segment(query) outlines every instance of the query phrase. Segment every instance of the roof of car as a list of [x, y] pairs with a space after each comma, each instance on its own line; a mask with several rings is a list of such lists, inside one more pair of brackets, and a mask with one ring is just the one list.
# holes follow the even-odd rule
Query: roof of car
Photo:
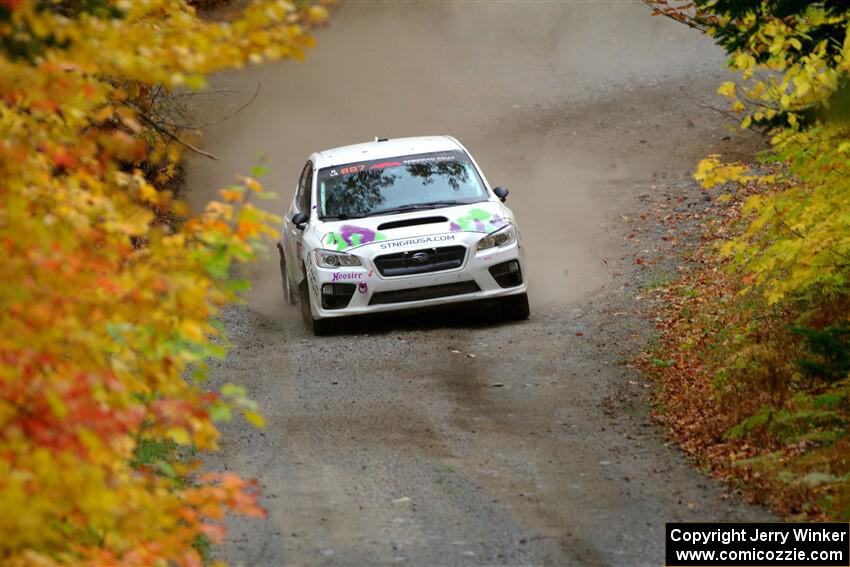
[[318, 152], [315, 167], [320, 168], [336, 165], [415, 154], [444, 151], [463, 149], [459, 142], [450, 136], [424, 136], [416, 137], [385, 139], [329, 149]]

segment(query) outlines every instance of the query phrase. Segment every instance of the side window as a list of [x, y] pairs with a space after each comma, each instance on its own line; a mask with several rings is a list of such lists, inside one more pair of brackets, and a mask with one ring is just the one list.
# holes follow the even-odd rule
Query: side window
[[310, 212], [310, 205], [312, 190], [313, 169], [312, 164], [308, 162], [306, 169], [303, 190], [299, 202], [299, 207], [302, 212]]
[[312, 175], [312, 164], [307, 162], [300, 177], [296, 194], [296, 206], [300, 212], [309, 212]]

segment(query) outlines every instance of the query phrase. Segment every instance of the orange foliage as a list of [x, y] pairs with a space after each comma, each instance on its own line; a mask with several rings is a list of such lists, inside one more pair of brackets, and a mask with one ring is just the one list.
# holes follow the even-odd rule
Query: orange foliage
[[0, 558], [1, 564], [198, 565], [203, 561], [196, 544], [203, 538], [220, 541], [225, 511], [261, 516], [254, 485], [234, 475], [197, 474], [194, 450], [215, 450], [219, 434], [212, 418], [229, 416], [231, 407], [251, 412], [255, 408], [238, 387], [217, 393], [200, 388], [206, 358], [224, 353], [215, 318], [222, 305], [235, 299], [240, 284], [229, 279], [232, 262], [250, 261], [263, 238], [273, 234], [274, 218], [241, 199], [239, 205], [213, 203], [201, 216], [177, 222], [186, 209], [161, 185], [170, 175], [151, 180], [143, 168], [151, 164], [171, 173], [184, 148], [147, 118], [151, 91], [203, 87], [205, 75], [218, 69], [285, 57], [300, 57], [313, 42], [304, 29], [326, 16], [315, 6], [299, 11], [286, 2], [264, 1], [248, 7], [239, 19], [228, 23], [205, 21], [184, 1], [45, 3], [0, 1], [0, 151], [0, 247], [2, 251], [0, 379]]

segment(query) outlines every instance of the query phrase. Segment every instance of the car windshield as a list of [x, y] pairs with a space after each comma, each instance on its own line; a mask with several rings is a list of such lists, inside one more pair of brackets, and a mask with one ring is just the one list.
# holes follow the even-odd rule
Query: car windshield
[[318, 196], [319, 216], [323, 219], [343, 219], [479, 202], [487, 200], [488, 196], [482, 180], [467, 154], [462, 151], [448, 151], [396, 157], [335, 166], [318, 170]]

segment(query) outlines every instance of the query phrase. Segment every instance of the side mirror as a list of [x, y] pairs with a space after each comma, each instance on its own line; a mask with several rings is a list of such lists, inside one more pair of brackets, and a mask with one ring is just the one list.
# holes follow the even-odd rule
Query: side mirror
[[291, 220], [295, 227], [300, 230], [304, 230], [309, 219], [309, 213], [304, 212], [301, 212], [294, 214]]
[[501, 202], [505, 202], [506, 199], [509, 193], [509, 191], [507, 188], [500, 186], [493, 188], [493, 193], [499, 198]]

